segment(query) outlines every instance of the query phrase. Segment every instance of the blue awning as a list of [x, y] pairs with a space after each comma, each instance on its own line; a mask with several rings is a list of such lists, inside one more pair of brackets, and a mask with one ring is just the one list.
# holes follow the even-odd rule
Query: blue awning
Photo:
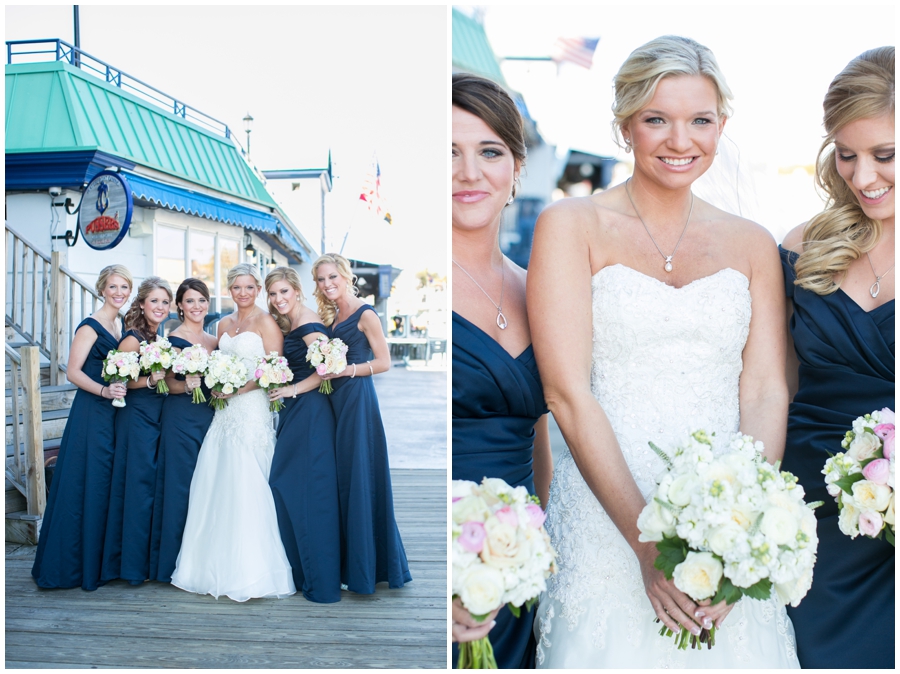
[[[122, 172], [131, 187], [134, 197], [153, 203], [165, 208], [256, 231], [279, 235], [281, 222], [272, 215], [183, 188], [160, 182], [128, 172]], [[294, 242], [299, 252], [299, 243]]]

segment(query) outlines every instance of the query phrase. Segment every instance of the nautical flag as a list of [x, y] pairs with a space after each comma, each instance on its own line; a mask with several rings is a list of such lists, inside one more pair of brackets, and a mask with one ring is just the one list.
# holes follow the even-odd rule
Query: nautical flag
[[567, 62], [589, 69], [591, 68], [593, 60], [593, 56], [600, 38], [569, 38], [561, 37], [555, 42], [552, 59], [559, 64]]
[[381, 177], [380, 165], [376, 158], [373, 158], [373, 162], [368, 171], [365, 177], [359, 199], [363, 201], [367, 204], [367, 210], [371, 212], [374, 209], [377, 216], [383, 218], [388, 224], [392, 224], [392, 218], [387, 208], [385, 200], [381, 192], [380, 175]]

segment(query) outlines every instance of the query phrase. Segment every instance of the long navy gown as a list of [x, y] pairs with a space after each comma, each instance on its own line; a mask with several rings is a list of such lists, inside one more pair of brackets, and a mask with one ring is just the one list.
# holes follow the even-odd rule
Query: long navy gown
[[[340, 602], [341, 582], [340, 518], [335, 450], [335, 427], [334, 414], [327, 396], [315, 389], [285, 400], [285, 408], [279, 414], [279, 423], [269, 482], [273, 494], [281, 539], [291, 566], [295, 585], [309, 601], [322, 603]], [[307, 323], [286, 334], [284, 341], [284, 354], [294, 375], [293, 383], [301, 382], [315, 372], [306, 360], [307, 346], [303, 337], [318, 332], [328, 336], [328, 328], [318, 323]]]
[[[512, 486], [524, 486], [534, 494], [532, 461], [536, 422], [547, 410], [532, 346], [514, 358], [496, 341], [471, 322], [454, 312], [452, 316], [453, 333], [452, 386], [452, 479], [480, 483], [484, 477], [503, 479]], [[499, 668], [534, 668], [535, 650], [532, 629], [534, 610], [522, 613], [518, 620], [505, 606], [498, 615], [489, 636]], [[453, 665], [457, 660], [457, 650], [454, 644]]]
[[[190, 487], [200, 448], [216, 411], [207, 403], [193, 404], [191, 394], [170, 394], [163, 401], [160, 422], [160, 435], [157, 462], [156, 490], [153, 507], [150, 559], [150, 579], [170, 583], [180, 548], [187, 515]], [[183, 349], [193, 346], [189, 341], [172, 335], [169, 340], [173, 347]], [[211, 391], [202, 383], [201, 388], [207, 401], [211, 400]], [[185, 375], [176, 375], [176, 379], [184, 381]]]
[[797, 608], [787, 607], [796, 633], [799, 658], [802, 668], [894, 668], [895, 582], [894, 547], [884, 540], [874, 540], [861, 535], [852, 540], [839, 531], [837, 503], [827, 492], [821, 471], [829, 455], [842, 451], [841, 440], [856, 418], [877, 409], [895, 408], [894, 359], [894, 300], [867, 313], [840, 289], [823, 297], [794, 285], [796, 253], [781, 249], [787, 296], [794, 302], [790, 328], [799, 361], [799, 389], [790, 406], [783, 468], [797, 475], [809, 501], [822, 500], [825, 505], [817, 509], [819, 547], [811, 590]]
[[[341, 580], [351, 591], [362, 594], [374, 593], [376, 583], [386, 581], [391, 588], [398, 588], [411, 581], [406, 555], [395, 519], [386, 439], [375, 389], [370, 375], [352, 378], [348, 376], [332, 380], [333, 392], [329, 397], [336, 420], [336, 435], [335, 440], [341, 525]], [[363, 305], [358, 310], [338, 324], [331, 326], [328, 337], [342, 339], [348, 345], [347, 362], [366, 369], [365, 362], [372, 359], [372, 351], [364, 333], [357, 327], [363, 311], [374, 310], [370, 305]]]
[[[156, 393], [155, 387], [129, 389], [126, 399], [127, 406], [118, 410], [115, 427], [115, 452], [101, 578], [104, 582], [119, 578], [138, 585], [149, 578], [151, 527], [157, 475], [157, 454], [160, 432], [160, 419], [165, 395]], [[128, 330], [123, 337], [133, 336], [141, 342], [143, 338], [133, 330]]]
[[[114, 455], [114, 434], [116, 410], [111, 401], [79, 388], [74, 398], [62, 440], [43, 520], [32, 574], [38, 586], [48, 588], [68, 588], [80, 586], [85, 590], [95, 590], [101, 584], [100, 577]], [[81, 370], [94, 381], [105, 386], [102, 374], [103, 361], [109, 351], [117, 348], [119, 342], [94, 318], [87, 318], [77, 327], [88, 326], [98, 334]]]

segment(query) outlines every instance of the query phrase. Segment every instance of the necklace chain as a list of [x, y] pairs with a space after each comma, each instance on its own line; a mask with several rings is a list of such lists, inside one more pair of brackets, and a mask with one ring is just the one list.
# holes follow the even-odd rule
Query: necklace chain
[[685, 223], [683, 230], [673, 250], [672, 254], [667, 256], [659, 247], [639, 213], [634, 202], [629, 189], [630, 177], [625, 185], [626, 193], [636, 214], [652, 242], [665, 261], [664, 269], [667, 273], [673, 271], [673, 267], [672, 260], [683, 237], [691, 217], [694, 203], [694, 196], [691, 191], [691, 203], [688, 216]]
[[247, 320], [255, 314], [255, 306], [254, 308], [250, 314], [241, 321], [235, 331], [235, 335], [239, 334], [241, 328]]
[[502, 306], [505, 277], [505, 264], [501, 256], [501, 286], [500, 299], [499, 303], [495, 303], [488, 293], [480, 285], [470, 273], [457, 262], [453, 259], [453, 263], [469, 277], [476, 286], [489, 300], [496, 309], [498, 313], [496, 321], [499, 329], [505, 330], [508, 325], [508, 321], [502, 311]]
[[873, 273], [876, 279], [874, 283], [870, 287], [869, 291], [872, 298], [877, 298], [880, 291], [880, 282], [895, 266], [896, 262], [893, 263], [883, 274], [879, 275], [876, 272], [868, 251], [867, 250], [866, 255]]

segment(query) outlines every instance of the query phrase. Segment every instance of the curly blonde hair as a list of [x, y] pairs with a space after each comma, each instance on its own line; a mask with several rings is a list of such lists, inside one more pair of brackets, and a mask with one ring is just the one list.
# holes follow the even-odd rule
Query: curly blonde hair
[[166, 280], [156, 276], [152, 276], [145, 279], [138, 288], [137, 294], [124, 318], [125, 330], [132, 330], [141, 336], [142, 340], [150, 342], [155, 341], [157, 333], [151, 329], [148, 321], [142, 310], [141, 304], [146, 300], [150, 293], [157, 289], [162, 289], [167, 292], [170, 303], [174, 300], [170, 285]]
[[314, 293], [317, 303], [319, 315], [322, 319], [324, 325], [331, 326], [337, 313], [337, 304], [327, 299], [318, 286], [317, 271], [322, 264], [332, 264], [336, 266], [338, 272], [348, 283], [348, 292], [357, 297], [359, 291], [355, 284], [357, 279], [353, 273], [349, 261], [344, 257], [336, 253], [326, 253], [319, 257], [313, 264], [312, 275], [316, 288]]
[[[279, 266], [268, 273], [265, 279], [265, 287], [267, 294], [270, 291], [272, 284], [281, 281], [288, 283], [299, 295], [298, 301], [301, 303], [305, 302], [305, 296], [303, 292], [300, 278], [296, 271], [289, 267]], [[291, 320], [287, 315], [279, 313], [267, 298], [267, 305], [270, 313], [284, 334], [289, 333], [291, 328]]]
[[824, 99], [824, 124], [827, 134], [817, 157], [816, 183], [826, 196], [826, 209], [808, 222], [803, 231], [803, 251], [795, 263], [796, 285], [820, 295], [829, 295], [839, 288], [845, 272], [853, 261], [876, 246], [882, 235], [882, 222], [867, 217], [853, 191], [838, 173], [833, 143], [837, 132], [851, 122], [894, 114], [894, 47], [888, 46], [869, 50], [855, 58], [833, 80]]

